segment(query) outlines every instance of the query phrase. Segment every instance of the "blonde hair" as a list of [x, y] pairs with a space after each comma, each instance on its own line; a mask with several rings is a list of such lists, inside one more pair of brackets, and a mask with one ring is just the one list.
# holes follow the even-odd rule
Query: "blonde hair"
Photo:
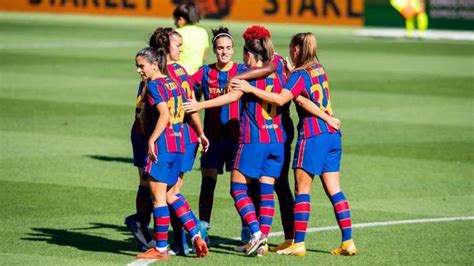
[[310, 32], [303, 33], [299, 33], [294, 35], [290, 43], [291, 48], [298, 47], [299, 51], [295, 59], [295, 68], [304, 69], [309, 67], [319, 62], [317, 55], [317, 44], [316, 37]]

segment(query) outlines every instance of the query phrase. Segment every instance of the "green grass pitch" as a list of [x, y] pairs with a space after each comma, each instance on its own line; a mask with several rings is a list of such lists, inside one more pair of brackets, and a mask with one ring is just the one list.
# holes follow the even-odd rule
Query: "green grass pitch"
[[[134, 241], [123, 224], [124, 217], [133, 211], [138, 177], [131, 161], [130, 127], [133, 119], [134, 101], [138, 79], [134, 65], [134, 54], [144, 46], [149, 35], [157, 25], [171, 26], [171, 19], [111, 18], [0, 13], [0, 265], [87, 265], [104, 264], [123, 265], [134, 261], [136, 253]], [[335, 115], [342, 119], [343, 141], [342, 186], [351, 203], [353, 224], [430, 218], [474, 216], [474, 118], [474, 46], [472, 42], [354, 38], [351, 28], [334, 28], [299, 25], [266, 24], [270, 29], [278, 52], [286, 57], [291, 34], [311, 30], [318, 38], [319, 56], [328, 73]], [[328, 252], [339, 244], [341, 234], [337, 230], [308, 233], [306, 245], [309, 251], [306, 257], [282, 257], [272, 253], [262, 258], [246, 258], [232, 250], [240, 233], [240, 222], [229, 193], [229, 178], [227, 174], [219, 177], [210, 233], [213, 241], [209, 256], [203, 259], [178, 257], [171, 260], [170, 264], [217, 265], [276, 264], [306, 265], [347, 264], [473, 264], [474, 224], [473, 220], [354, 228], [354, 237], [360, 254], [353, 257], [332, 257]], [[319, 181], [315, 179], [312, 196], [312, 211], [309, 227], [336, 226], [332, 210]], [[200, 182], [199, 163], [195, 163], [195, 170], [185, 176], [184, 192], [196, 212]], [[235, 61], [242, 61], [242, 31], [252, 23], [225, 23], [236, 37]], [[272, 232], [282, 231], [278, 210]], [[202, 24], [207, 28], [219, 25], [220, 21], [207, 21]], [[280, 243], [282, 237], [270, 238], [270, 244]], [[212, 52], [208, 62], [214, 62]]]

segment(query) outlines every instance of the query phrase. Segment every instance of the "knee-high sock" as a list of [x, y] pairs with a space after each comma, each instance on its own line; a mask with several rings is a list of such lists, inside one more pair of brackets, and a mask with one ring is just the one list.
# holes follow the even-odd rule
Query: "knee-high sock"
[[255, 211], [255, 208], [251, 200], [247, 194], [247, 184], [231, 182], [231, 194], [234, 199], [235, 206], [241, 217], [249, 227], [252, 234], [254, 234], [260, 231], [259, 225]]
[[271, 230], [272, 222], [275, 211], [274, 209], [275, 207], [274, 196], [273, 192], [274, 188], [273, 184], [260, 183], [260, 213], [259, 217], [260, 229], [263, 235], [267, 236]]
[[342, 237], [342, 242], [347, 240], [352, 239], [352, 225], [350, 209], [348, 201], [342, 191], [330, 196], [331, 201], [333, 205], [336, 218], [341, 231]]
[[153, 209], [154, 223], [154, 237], [156, 241], [156, 247], [161, 248], [166, 248], [168, 244], [168, 229], [170, 221], [168, 206], [161, 206]]
[[295, 222], [295, 227], [294, 225], [295, 230], [294, 243], [304, 242], [308, 223], [310, 215], [310, 207], [311, 209], [310, 200], [310, 194], [297, 194], [295, 198], [294, 214]]
[[174, 211], [179, 218], [183, 225], [183, 226], [188, 232], [192, 239], [196, 234], [197, 236], [198, 230], [195, 221], [194, 221], [192, 212], [184, 196], [180, 197], [178, 197], [178, 199], [174, 201], [171, 205]]
[[200, 220], [210, 223], [210, 220], [213, 204], [214, 193], [217, 181], [211, 177], [203, 176], [202, 178], [200, 194], [199, 201], [199, 214]]

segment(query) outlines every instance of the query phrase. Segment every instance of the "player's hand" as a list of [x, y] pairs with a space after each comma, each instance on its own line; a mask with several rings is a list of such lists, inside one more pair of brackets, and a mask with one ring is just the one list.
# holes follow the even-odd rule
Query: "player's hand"
[[186, 113], [190, 113], [197, 112], [202, 109], [201, 105], [202, 104], [194, 99], [184, 103], [183, 104], [182, 106]]
[[251, 91], [251, 87], [249, 83], [247, 81], [239, 79], [232, 79], [231, 81], [231, 85], [232, 89], [238, 90], [243, 92], [247, 93]]
[[201, 134], [199, 137], [199, 142], [201, 149], [203, 153], [206, 153], [208, 149], [210, 144], [208, 139], [207, 138], [204, 134]]
[[337, 118], [333, 117], [331, 117], [327, 122], [331, 127], [337, 130], [339, 130], [341, 125], [341, 121]]
[[157, 158], [157, 157], [154, 151], [155, 145], [154, 143], [149, 142], [148, 145], [148, 156], [151, 161], [155, 163], [158, 161]]

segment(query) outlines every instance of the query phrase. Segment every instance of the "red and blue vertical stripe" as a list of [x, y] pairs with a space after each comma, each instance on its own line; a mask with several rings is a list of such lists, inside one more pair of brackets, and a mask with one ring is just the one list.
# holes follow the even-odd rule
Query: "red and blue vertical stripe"
[[[311, 100], [319, 107], [324, 110], [327, 114], [332, 116], [332, 112], [329, 94], [328, 80], [325, 72], [322, 66], [317, 64], [312, 67], [307, 69], [294, 71], [289, 78], [285, 88], [291, 91], [295, 98], [300, 95], [301, 95]], [[304, 138], [308, 138], [325, 133], [336, 133], [337, 131], [328, 125], [325, 121], [318, 117], [313, 116], [301, 107], [297, 105], [296, 107], [298, 114], [300, 120], [298, 124], [299, 135]]]
[[[233, 103], [220, 107], [213, 108], [205, 110], [204, 127], [205, 133], [210, 140], [224, 139], [228, 138], [235, 139], [239, 139], [239, 123], [241, 106], [241, 102], [240, 100]], [[217, 68], [216, 64], [205, 65], [197, 72], [193, 76], [193, 82], [201, 85], [202, 90], [205, 100], [216, 98], [226, 93], [225, 87], [233, 76], [246, 71], [246, 67], [242, 64], [233, 63], [232, 67], [227, 70], [221, 70]]]
[[[240, 128], [241, 134], [240, 143], [280, 143], [284, 142], [285, 137], [281, 122], [282, 108], [268, 103], [251, 94], [245, 94], [243, 98], [243, 108]], [[282, 80], [276, 75], [272, 74], [266, 78], [250, 82], [251, 85], [261, 90], [267, 90], [267, 88], [272, 88], [268, 91], [279, 93], [282, 89]]]

